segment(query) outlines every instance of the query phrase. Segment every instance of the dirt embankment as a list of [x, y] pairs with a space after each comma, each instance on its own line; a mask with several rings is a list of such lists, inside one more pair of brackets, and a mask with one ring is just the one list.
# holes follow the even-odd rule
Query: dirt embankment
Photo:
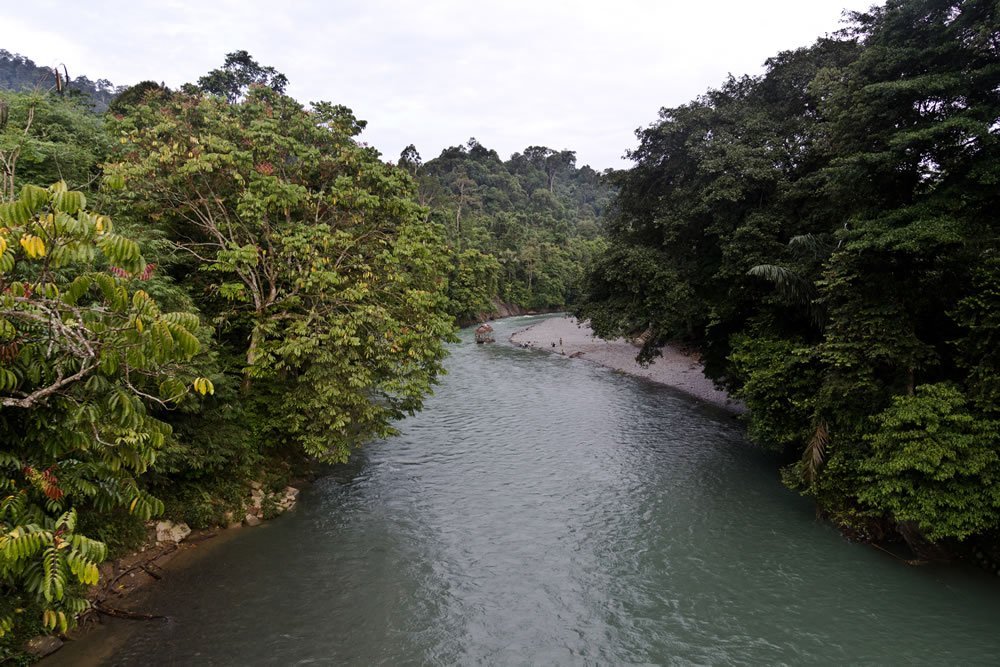
[[493, 299], [491, 303], [491, 310], [479, 312], [468, 318], [461, 319], [457, 322], [459, 327], [464, 327], [489, 321], [508, 317], [528, 315], [534, 315], [552, 312], [559, 312], [563, 309], [542, 309], [538, 310], [525, 308], [519, 305], [502, 301], [498, 299]]

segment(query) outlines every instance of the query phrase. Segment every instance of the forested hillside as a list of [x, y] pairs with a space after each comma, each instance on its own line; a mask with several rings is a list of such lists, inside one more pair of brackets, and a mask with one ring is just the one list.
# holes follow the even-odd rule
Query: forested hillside
[[104, 112], [114, 97], [121, 91], [106, 79], [91, 80], [82, 74], [71, 79], [69, 69], [62, 64], [45, 67], [40, 66], [27, 57], [0, 48], [0, 89], [16, 91], [54, 91], [81, 98], [84, 103], [90, 105], [98, 112]]
[[477, 313], [490, 313], [498, 301], [528, 309], [549, 309], [563, 307], [578, 298], [583, 271], [602, 245], [600, 221], [613, 193], [605, 178], [588, 166], [576, 167], [575, 152], [532, 146], [504, 161], [498, 154], [472, 139], [466, 145], [447, 148], [438, 157], [423, 164], [414, 146], [409, 147], [400, 155], [399, 165], [412, 173], [417, 181], [420, 203], [432, 209], [432, 217], [446, 229], [452, 252], [452, 270], [450, 278], [451, 309], [460, 319], [468, 319]]
[[659, 120], [639, 133], [640, 146], [630, 154], [636, 166], [614, 179], [620, 189], [608, 226], [610, 246], [591, 271], [583, 313], [605, 337], [652, 328], [653, 336], [643, 352], [650, 358], [664, 341], [683, 340], [702, 350], [709, 373], [749, 405], [749, 435], [756, 443], [787, 455], [786, 484], [815, 498], [822, 510], [851, 535], [875, 540], [900, 535], [917, 551], [930, 551], [930, 544], [995, 543], [1000, 521], [1000, 318], [1000, 187], [1000, 17], [995, 3], [972, 0], [891, 0], [885, 7], [854, 15], [843, 33], [769, 59], [764, 75], [733, 78], [688, 104], [661, 110]]

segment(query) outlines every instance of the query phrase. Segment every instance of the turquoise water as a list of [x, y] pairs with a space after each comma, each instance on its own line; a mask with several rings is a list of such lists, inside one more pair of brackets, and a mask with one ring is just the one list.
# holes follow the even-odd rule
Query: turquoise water
[[506, 345], [508, 334], [533, 320], [517, 318], [497, 323], [497, 345], [472, 345], [470, 330], [452, 350], [448, 374], [423, 412], [401, 423], [401, 436], [366, 447], [353, 462], [308, 488], [295, 511], [260, 528], [246, 529], [191, 567], [170, 572], [143, 604], [148, 611], [169, 615], [168, 623], [119, 622], [62, 652], [64, 661], [122, 665], [463, 664], [996, 664], [1000, 658], [1000, 584], [978, 571], [935, 567], [911, 568], [870, 547], [852, 544], [814, 516], [811, 504], [780, 486], [775, 461], [750, 446], [734, 418], [672, 391], [576, 360]]

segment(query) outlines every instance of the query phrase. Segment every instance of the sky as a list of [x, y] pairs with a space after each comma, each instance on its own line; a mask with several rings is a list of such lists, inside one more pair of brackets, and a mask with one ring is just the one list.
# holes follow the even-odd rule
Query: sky
[[154, 79], [174, 88], [220, 66], [228, 52], [245, 49], [261, 64], [273, 66], [289, 78], [288, 93], [304, 103], [325, 100], [351, 107], [369, 125], [361, 138], [393, 161], [407, 144], [414, 144], [425, 161], [473, 137], [505, 158], [533, 144], [577, 152], [577, 165], [589, 164], [597, 170], [626, 167], [625, 151], [636, 146], [635, 130], [655, 122], [659, 108], [680, 105], [722, 83], [728, 75], [759, 74], [767, 57], [806, 45], [841, 28], [843, 10], [865, 11], [875, 0], [620, 0], [599, 2], [551, 0], [325, 0], [187, 0], [6, 1], [0, 20], [0, 47], [27, 56], [40, 65], [66, 64], [72, 77], [106, 78], [119, 85]]

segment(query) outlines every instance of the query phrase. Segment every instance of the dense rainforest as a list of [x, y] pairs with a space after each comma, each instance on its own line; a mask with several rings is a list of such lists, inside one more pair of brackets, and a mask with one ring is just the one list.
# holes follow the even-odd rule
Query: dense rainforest
[[590, 272], [582, 313], [604, 337], [648, 330], [647, 360], [664, 341], [683, 340], [701, 350], [709, 374], [747, 404], [749, 438], [786, 456], [785, 483], [814, 498], [822, 512], [851, 535], [864, 539], [901, 539], [922, 554], [942, 546], [997, 545], [1000, 523], [1000, 224], [1000, 11], [996, 3], [977, 0], [891, 0], [885, 6], [851, 16], [848, 28], [809, 47], [775, 55], [760, 76], [734, 77], [690, 103], [661, 110], [658, 121], [638, 132], [639, 146], [629, 154], [636, 166], [614, 177], [620, 190], [607, 223], [609, 246]]
[[176, 91], [150, 81], [127, 88], [78, 78], [2, 51], [0, 66], [0, 289], [0, 661], [15, 655], [25, 635], [65, 631], [87, 607], [86, 586], [97, 583], [99, 563], [142, 544], [150, 517], [169, 517], [199, 527], [224, 524], [243, 509], [252, 482], [279, 488], [311, 462], [342, 462], [362, 442], [393, 433], [393, 421], [420, 408], [435, 381], [456, 322], [514, 309], [564, 307], [578, 292], [586, 264], [600, 246], [597, 220], [611, 193], [591, 168], [576, 169], [574, 153], [533, 147], [505, 162], [473, 141], [423, 165], [412, 146], [392, 165], [357, 138], [366, 125], [344, 106], [321, 102], [305, 107], [284, 93], [287, 78], [241, 51], [229, 54], [224, 65]]
[[588, 166], [577, 168], [574, 151], [556, 151], [543, 146], [531, 146], [503, 161], [497, 153], [470, 139], [467, 145], [447, 148], [436, 158], [424, 164], [412, 144], [403, 151], [398, 164], [415, 176], [420, 204], [431, 207], [433, 219], [446, 229], [454, 263], [449, 278], [450, 309], [463, 321], [472, 321], [476, 314], [491, 314], [506, 305], [527, 309], [549, 310], [562, 308], [578, 299], [585, 269], [604, 246], [600, 222], [614, 192], [603, 176]]
[[604, 337], [644, 334], [640, 359], [653, 362], [663, 344], [679, 341], [701, 352], [707, 374], [746, 403], [749, 438], [784, 457], [784, 483], [813, 498], [823, 514], [857, 540], [902, 541], [922, 555], [1000, 545], [1000, 234], [1000, 19], [996, 3], [979, 0], [891, 0], [883, 7], [852, 15], [847, 28], [808, 47], [777, 54], [758, 76], [733, 77], [687, 104], [661, 110], [658, 121], [639, 131], [630, 170], [600, 173], [577, 165], [574, 151], [531, 146], [505, 160], [473, 138], [425, 162], [411, 145], [392, 164], [358, 139], [366, 124], [347, 107], [326, 102], [305, 106], [285, 94], [286, 77], [240, 50], [197, 81], [174, 91], [152, 81], [122, 89], [0, 51], [0, 572], [0, 661], [14, 656], [27, 635], [65, 631], [88, 606], [85, 588], [97, 581], [99, 563], [142, 544], [147, 519], [158, 515], [209, 527], [241, 508], [253, 480], [279, 488], [308, 462], [342, 462], [358, 444], [393, 433], [393, 420], [419, 409], [437, 379], [455, 324], [506, 312], [574, 307]]
[[84, 105], [98, 112], [106, 111], [110, 102], [126, 88], [116, 86], [106, 79], [91, 80], [83, 75], [72, 77], [65, 64], [60, 63], [51, 67], [40, 66], [27, 57], [0, 48], [0, 90], [21, 91], [54, 91], [75, 99]]

